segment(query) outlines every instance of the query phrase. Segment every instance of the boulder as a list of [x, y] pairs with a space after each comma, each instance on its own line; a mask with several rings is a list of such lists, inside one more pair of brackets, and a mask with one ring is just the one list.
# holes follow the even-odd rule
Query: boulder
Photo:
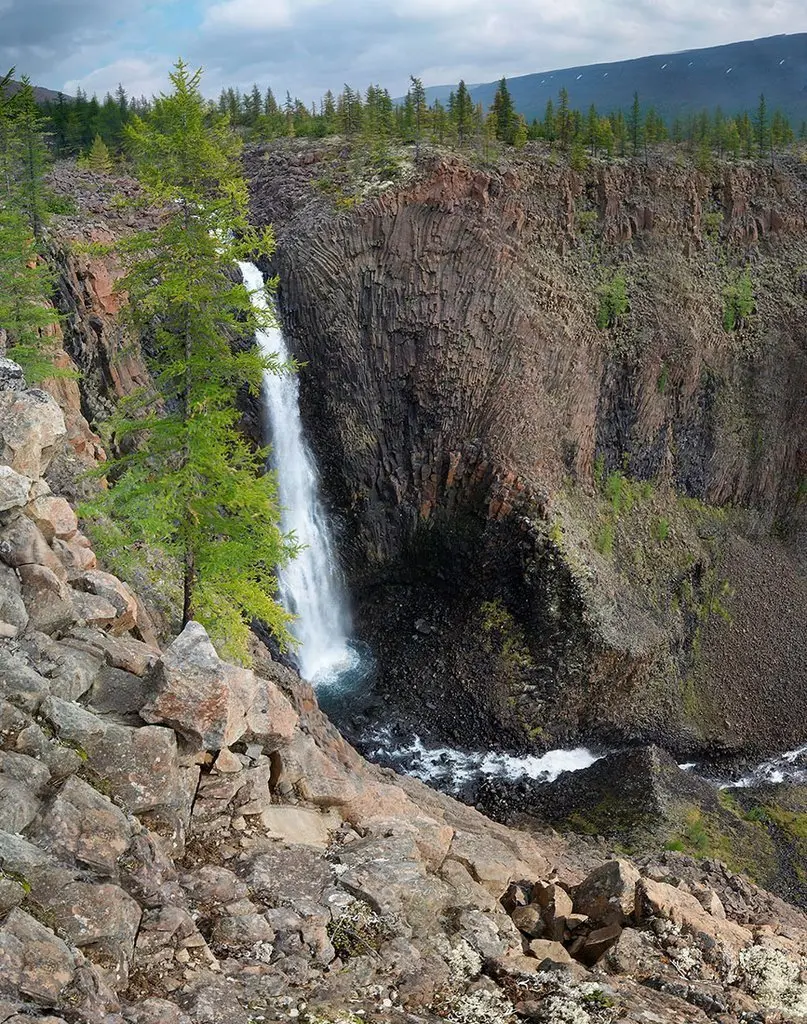
[[51, 634], [61, 631], [74, 622], [75, 615], [69, 589], [53, 570], [44, 565], [29, 564], [20, 566], [19, 571], [22, 598], [29, 617], [28, 628]]
[[0, 928], [0, 993], [29, 998], [35, 1005], [51, 1007], [58, 1005], [64, 992], [73, 980], [76, 972], [75, 959], [65, 942], [21, 909], [13, 908]]
[[574, 912], [584, 914], [596, 922], [609, 923], [613, 920], [621, 923], [634, 914], [636, 886], [640, 878], [638, 870], [631, 864], [623, 859], [614, 859], [604, 863], [592, 871], [574, 891]]
[[88, 570], [95, 569], [97, 565], [97, 558], [87, 539], [78, 533], [74, 538], [65, 541], [55, 537], [52, 543], [53, 551], [69, 574], [76, 574]]
[[554, 964], [569, 965], [574, 962], [571, 956], [561, 943], [553, 940], [535, 939], [529, 943], [529, 954], [540, 962], [537, 966], [541, 967], [547, 960]]
[[0, 513], [25, 506], [31, 489], [32, 482], [30, 478], [17, 472], [9, 466], [0, 465]]
[[55, 451], [56, 446], [67, 434], [63, 413], [51, 396], [39, 389], [0, 391], [0, 461], [32, 480], [39, 480], [46, 471]]
[[26, 509], [26, 513], [35, 523], [50, 545], [56, 539], [68, 541], [75, 537], [78, 531], [78, 520], [72, 508], [64, 498], [49, 494], [38, 496], [29, 503]]
[[588, 966], [592, 966], [600, 960], [610, 948], [618, 942], [623, 930], [621, 924], [613, 923], [591, 932], [581, 940], [582, 944], [576, 955], [579, 960]]
[[224, 663], [219, 658], [204, 628], [196, 622], [189, 622], [178, 638], [163, 652], [149, 679], [155, 696], [140, 712], [146, 722], [170, 725], [198, 749], [218, 751], [242, 739], [261, 744], [270, 750], [275, 750], [291, 741], [299, 718], [289, 702], [272, 683], [258, 678], [252, 671]]
[[127, 849], [133, 834], [132, 827], [123, 812], [106, 797], [80, 779], [70, 776], [54, 800], [27, 834], [61, 859], [74, 860], [93, 869], [98, 875], [116, 877], [118, 860]]
[[536, 905], [516, 906], [511, 915], [513, 922], [520, 931], [531, 938], [538, 938], [543, 934], [544, 928], [544, 919], [540, 908]]
[[116, 577], [108, 573], [94, 569], [86, 571], [71, 579], [71, 585], [76, 590], [90, 595], [94, 595], [113, 607], [115, 614], [114, 620], [110, 625], [110, 631], [114, 634], [119, 635], [128, 632], [137, 625], [137, 600], [128, 587]]
[[0, 562], [0, 623], [7, 625], [8, 629], [5, 633], [6, 638], [13, 638], [23, 632], [28, 625], [29, 617], [23, 601], [19, 577], [13, 569]]
[[655, 882], [648, 878], [642, 878], [637, 886], [636, 895], [636, 913], [641, 920], [660, 918], [670, 921], [681, 929], [682, 933], [692, 936], [701, 946], [706, 948], [718, 944], [735, 955], [754, 941], [752, 933], [735, 922], [713, 916], [705, 911], [696, 897], [683, 890], [663, 882]]
[[46, 566], [61, 580], [67, 582], [67, 573], [63, 565], [48, 544], [47, 540], [33, 521], [26, 517], [19, 517], [3, 533], [0, 542], [0, 560], [10, 567], [18, 569], [25, 565], [39, 565]]

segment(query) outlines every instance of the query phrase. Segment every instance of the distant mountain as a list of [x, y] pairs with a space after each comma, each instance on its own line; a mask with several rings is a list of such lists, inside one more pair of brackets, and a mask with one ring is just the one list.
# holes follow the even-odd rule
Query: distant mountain
[[[68, 100], [73, 98], [63, 93], [45, 88], [34, 86], [34, 91], [36, 102], [41, 104], [46, 102], [58, 100], [59, 94]], [[21, 86], [19, 82], [11, 81], [9, 89], [10, 95], [17, 91]]]
[[[572, 108], [586, 109], [593, 103], [602, 112], [629, 108], [637, 91], [644, 109], [652, 106], [665, 117], [720, 106], [728, 113], [756, 107], [761, 93], [765, 94], [769, 110], [780, 109], [797, 125], [807, 118], [807, 33], [779, 36], [610, 63], [590, 65], [537, 73], [507, 79], [516, 108], [529, 120], [542, 117], [549, 97], [556, 103], [559, 90], [566, 87]], [[469, 86], [472, 98], [487, 108], [493, 101], [497, 82]], [[427, 88], [429, 100], [439, 99], [444, 102], [456, 85]]]

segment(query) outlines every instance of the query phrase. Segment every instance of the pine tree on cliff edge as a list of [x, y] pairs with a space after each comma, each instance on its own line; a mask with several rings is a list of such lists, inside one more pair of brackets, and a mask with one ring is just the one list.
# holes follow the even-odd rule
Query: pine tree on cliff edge
[[274, 477], [261, 474], [266, 453], [255, 453], [238, 428], [237, 395], [243, 387], [257, 394], [265, 369], [283, 369], [254, 350], [233, 352], [228, 338], [264, 326], [245, 286], [232, 280], [233, 263], [247, 254], [269, 254], [274, 246], [271, 233], [251, 229], [247, 219], [247, 191], [239, 166], [240, 145], [225, 116], [211, 111], [199, 91], [200, 72], [192, 73], [180, 60], [171, 76], [174, 91], [157, 99], [148, 122], [136, 116], [127, 127], [129, 147], [148, 200], [166, 213], [158, 226], [127, 241], [119, 249], [129, 271], [120, 286], [129, 294], [128, 316], [134, 328], [148, 339], [159, 397], [143, 392], [119, 407], [109, 430], [119, 453], [105, 469], [112, 485], [94, 507], [147, 555], [157, 549], [178, 561], [183, 589], [183, 625], [193, 618], [205, 625], [223, 655], [245, 660], [251, 620], [262, 619], [285, 644], [289, 617], [275, 601], [277, 567], [294, 554], [295, 546], [281, 532]]

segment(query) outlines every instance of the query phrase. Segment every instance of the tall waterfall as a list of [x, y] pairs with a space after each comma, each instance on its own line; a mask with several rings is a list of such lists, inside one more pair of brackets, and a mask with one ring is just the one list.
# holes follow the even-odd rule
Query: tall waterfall
[[[299, 406], [299, 385], [296, 375], [266, 373], [263, 386], [264, 425], [272, 446], [272, 464], [277, 474], [284, 532], [293, 532], [297, 542], [304, 546], [300, 554], [281, 571], [279, 579], [280, 595], [284, 607], [297, 616], [291, 631], [299, 642], [297, 656], [301, 675], [310, 682], [325, 680], [351, 664], [354, 656], [348, 644], [349, 616], [337, 565], [333, 556], [328, 526], [319, 498], [318, 477], [311, 453], [304, 438]], [[265, 310], [268, 304], [261, 271], [251, 263], [243, 262], [240, 268], [255, 305]], [[279, 328], [258, 332], [256, 340], [262, 351], [285, 361], [290, 357], [285, 341]]]

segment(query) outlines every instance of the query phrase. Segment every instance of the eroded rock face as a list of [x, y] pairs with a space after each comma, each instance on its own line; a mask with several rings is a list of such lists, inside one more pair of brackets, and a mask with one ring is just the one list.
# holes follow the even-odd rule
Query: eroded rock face
[[[667, 572], [660, 597], [642, 588], [659, 555], [653, 527], [670, 513], [657, 508], [608, 555], [610, 513], [596, 480], [621, 471], [674, 496], [754, 508], [763, 523], [786, 523], [793, 537], [804, 528], [804, 507], [795, 497], [807, 436], [802, 396], [807, 386], [802, 307], [794, 308], [805, 237], [803, 177], [797, 169], [724, 168], [711, 179], [689, 167], [592, 166], [585, 174], [525, 156], [484, 171], [455, 158], [438, 158], [408, 179], [337, 216], [315, 183], [340, 163], [330, 148], [291, 142], [248, 155], [255, 219], [276, 225], [279, 303], [290, 344], [306, 365], [300, 375], [303, 409], [341, 530], [340, 546], [356, 598], [358, 628], [380, 658], [380, 698], [414, 723], [423, 718], [442, 742], [558, 747], [582, 733], [608, 744], [641, 740], [684, 750], [696, 745], [799, 745], [806, 723], [789, 709], [805, 706], [807, 647], [794, 612], [806, 595], [796, 578], [750, 649], [717, 615], [701, 634], [705, 671], [695, 680], [687, 678], [693, 630]], [[698, 537], [673, 527], [677, 543], [689, 548], [696, 569], [684, 588], [729, 575], [750, 624], [763, 621], [766, 593], [801, 575], [793, 555], [755, 534], [755, 583], [745, 582], [736, 557], [723, 569]], [[760, 357], [747, 362], [722, 324], [725, 278], [715, 254], [724, 241], [753, 248], [761, 304], [744, 337], [759, 339]], [[599, 285], [621, 266], [629, 278], [631, 313], [619, 330], [603, 333], [595, 325]], [[760, 701], [743, 702], [737, 679], [742, 664], [760, 684]], [[499, 636], [484, 608], [497, 601], [509, 615], [509, 629]], [[723, 223], [719, 244], [708, 235], [715, 217]], [[694, 689], [702, 715], [682, 698]], [[633, 555], [648, 570], [632, 573]]]

